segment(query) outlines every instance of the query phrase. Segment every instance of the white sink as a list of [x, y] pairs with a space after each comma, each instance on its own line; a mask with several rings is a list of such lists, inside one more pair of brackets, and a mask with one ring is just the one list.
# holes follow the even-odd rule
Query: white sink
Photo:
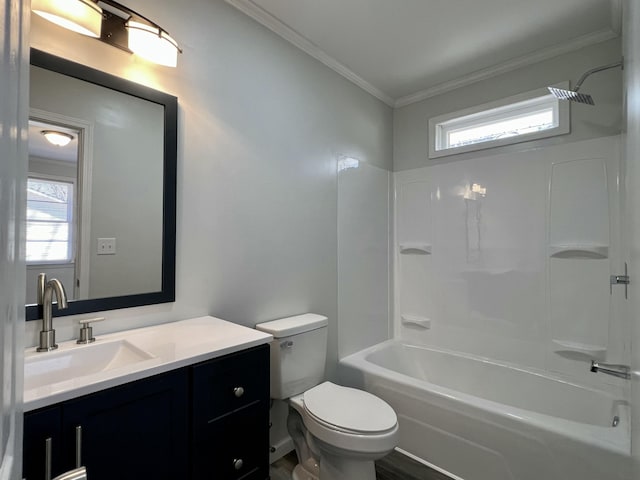
[[86, 345], [66, 345], [55, 351], [40, 353], [33, 352], [26, 355], [24, 365], [24, 389], [29, 390], [96, 374], [134, 365], [155, 358], [152, 354], [148, 353], [125, 340], [116, 340], [107, 342], [98, 342]]

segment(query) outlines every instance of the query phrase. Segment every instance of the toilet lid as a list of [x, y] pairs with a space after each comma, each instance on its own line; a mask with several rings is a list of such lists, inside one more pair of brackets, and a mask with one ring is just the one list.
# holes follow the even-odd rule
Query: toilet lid
[[367, 392], [347, 387], [336, 385], [330, 382], [325, 382], [304, 393], [304, 406], [306, 410], [321, 421], [342, 429], [362, 433], [373, 433], [386, 431], [395, 427], [398, 420], [393, 409], [381, 399]]

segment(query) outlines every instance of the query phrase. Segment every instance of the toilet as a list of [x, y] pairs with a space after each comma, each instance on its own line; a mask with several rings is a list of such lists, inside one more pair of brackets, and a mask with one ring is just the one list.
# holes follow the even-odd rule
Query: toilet
[[270, 345], [270, 380], [271, 398], [289, 401], [287, 429], [293, 441], [299, 462], [293, 473], [293, 480], [375, 480], [374, 461], [391, 452], [398, 443], [398, 423], [394, 410], [383, 400], [365, 391], [337, 385], [324, 380], [327, 340], [327, 317], [309, 313], [258, 324], [255, 328], [272, 335], [274, 339]]

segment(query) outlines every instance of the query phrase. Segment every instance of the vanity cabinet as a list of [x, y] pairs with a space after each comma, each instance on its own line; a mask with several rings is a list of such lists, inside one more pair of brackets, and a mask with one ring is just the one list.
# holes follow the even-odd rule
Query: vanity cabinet
[[163, 374], [66, 402], [62, 406], [62, 419], [63, 443], [66, 447], [64, 458], [65, 464], [70, 469], [76, 466], [76, 445], [80, 446], [80, 465], [86, 466], [88, 478], [93, 480], [134, 479], [161, 479], [172, 480], [184, 477], [187, 455], [186, 439], [188, 434], [188, 376], [184, 368], [176, 371]]
[[93, 480], [133, 479], [148, 478], [172, 480], [183, 477], [187, 462], [188, 414], [188, 373], [182, 369], [134, 382], [58, 404], [52, 407], [25, 414], [23, 469], [23, 477], [27, 480], [46, 480], [45, 471], [47, 462], [46, 439], [51, 439], [51, 476], [53, 477], [76, 467], [79, 455], [80, 465], [86, 466], [89, 478]]
[[269, 412], [269, 347], [248, 353], [240, 353], [192, 367], [193, 391], [192, 428], [192, 480], [216, 479], [233, 480], [239, 479], [250, 480], [268, 478]]
[[23, 479], [45, 479], [45, 465], [49, 464], [54, 475], [64, 471], [62, 460], [61, 409], [58, 405], [44, 408], [37, 411], [26, 413], [24, 417], [23, 444]]
[[75, 467], [78, 454], [90, 480], [132, 480], [149, 479], [160, 480], [241, 479], [268, 479], [269, 346], [261, 346], [147, 378], [26, 413], [24, 419], [23, 477], [27, 480], [45, 480], [47, 438], [51, 446], [52, 477]]

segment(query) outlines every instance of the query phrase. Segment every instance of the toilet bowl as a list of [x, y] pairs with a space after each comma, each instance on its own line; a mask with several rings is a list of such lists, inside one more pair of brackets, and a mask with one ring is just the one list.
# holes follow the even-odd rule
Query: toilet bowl
[[306, 314], [256, 325], [256, 328], [272, 334], [275, 338], [271, 343], [271, 397], [278, 399], [288, 399], [289, 413], [287, 420], [287, 429], [294, 443], [299, 462], [293, 473], [293, 480], [375, 480], [375, 470], [374, 461], [391, 452], [398, 442], [398, 426], [396, 414], [390, 406], [381, 399], [367, 392], [322, 381], [326, 356], [327, 318], [319, 315]]

